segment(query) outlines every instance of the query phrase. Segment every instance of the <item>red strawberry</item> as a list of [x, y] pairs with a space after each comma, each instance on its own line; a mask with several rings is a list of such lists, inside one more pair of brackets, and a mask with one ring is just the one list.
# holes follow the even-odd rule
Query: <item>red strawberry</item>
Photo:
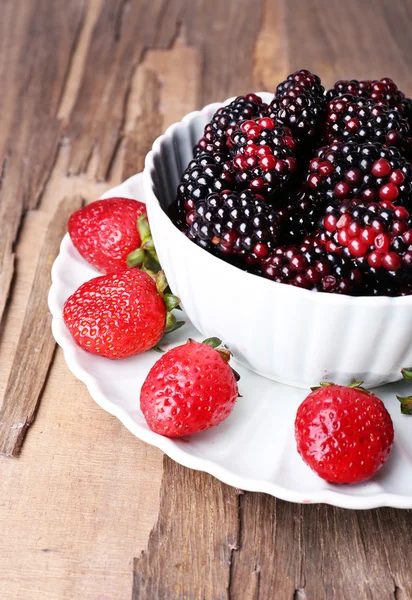
[[98, 200], [77, 211], [71, 215], [68, 224], [68, 229], [72, 242], [82, 256], [98, 270], [103, 273], [117, 272], [128, 268], [126, 261], [128, 254], [141, 246], [141, 238], [137, 226], [138, 217], [147, 212], [144, 204], [136, 200], [121, 198], [111, 198], [106, 200]]
[[390, 452], [394, 437], [394, 431], [391, 418], [382, 401], [373, 394], [361, 388], [359, 383], [346, 386], [324, 383], [304, 399], [297, 412], [295, 424], [295, 434], [298, 451], [304, 460], [317, 474], [328, 482], [346, 484], [360, 482], [371, 478], [386, 461]]
[[228, 363], [230, 352], [224, 349], [214, 349], [221, 343], [215, 337], [201, 343], [191, 340], [184, 345], [176, 347], [162, 356], [151, 369], [141, 389], [140, 402], [141, 409], [150, 428], [157, 433], [173, 438], [195, 433], [217, 425], [229, 416], [239, 395], [235, 375]]
[[172, 331], [184, 323], [177, 323], [175, 317], [167, 311], [177, 307], [179, 299], [169, 294], [163, 294], [167, 285], [162, 273], [158, 274], [157, 283], [146, 272], [132, 268], [121, 272], [94, 278], [80, 286], [73, 295], [68, 298], [63, 309], [64, 320], [75, 340], [82, 348], [92, 353], [112, 359], [126, 358], [138, 354], [156, 346], [165, 332]]

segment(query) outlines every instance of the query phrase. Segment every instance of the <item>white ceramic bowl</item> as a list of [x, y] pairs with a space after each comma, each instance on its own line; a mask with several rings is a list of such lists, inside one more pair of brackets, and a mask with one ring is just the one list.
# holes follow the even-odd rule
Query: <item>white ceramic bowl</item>
[[[385, 297], [353, 297], [310, 291], [274, 282], [243, 271], [210, 254], [192, 242], [174, 226], [164, 210], [173, 202], [181, 175], [192, 156], [193, 147], [201, 136], [205, 125], [220, 106], [230, 102], [232, 98], [223, 103], [210, 104], [201, 111], [192, 112], [170, 127], [154, 143], [146, 158], [144, 174], [144, 182], [149, 219], [158, 254], [173, 292], [181, 298], [183, 307], [196, 328], [206, 336], [217, 335], [227, 343], [238, 361], [255, 372], [280, 382], [306, 388], [324, 379], [347, 384], [353, 378], [364, 381], [369, 387], [399, 380], [401, 367], [412, 366], [412, 296], [395, 298]], [[267, 103], [273, 96], [267, 93], [259, 93]]]

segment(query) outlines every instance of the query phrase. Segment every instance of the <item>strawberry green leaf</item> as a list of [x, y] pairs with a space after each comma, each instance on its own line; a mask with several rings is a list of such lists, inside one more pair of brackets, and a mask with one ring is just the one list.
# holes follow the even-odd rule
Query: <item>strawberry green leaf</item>
[[224, 361], [227, 362], [229, 362], [231, 355], [230, 351], [224, 348], [216, 348], [216, 350]]
[[128, 268], [129, 267], [137, 267], [143, 264], [145, 257], [145, 251], [140, 248], [137, 249], [129, 253], [126, 260]]
[[163, 298], [167, 311], [169, 312], [175, 309], [179, 308], [180, 300], [177, 296], [175, 296], [172, 294], [165, 294]]
[[157, 344], [151, 349], [159, 353], [164, 353], [165, 351]]
[[364, 381], [353, 381], [352, 383], [347, 386], [350, 388], [360, 388], [362, 386], [363, 382]]
[[401, 373], [404, 379], [407, 381], [412, 383], [412, 367], [410, 368], [403, 368], [401, 371]]
[[162, 270], [157, 273], [156, 278], [156, 287], [159, 293], [162, 297], [164, 293], [168, 287], [168, 282], [167, 282], [165, 274], [163, 270]]
[[222, 343], [222, 342], [219, 338], [215, 337], [212, 337], [205, 339], [202, 343], [210, 346], [215, 349], [219, 347]]
[[142, 246], [147, 239], [151, 237], [151, 232], [147, 218], [147, 214], [145, 213], [141, 215], [140, 215], [137, 222], [137, 227], [140, 237], [142, 241]]
[[397, 397], [401, 404], [401, 413], [405, 415], [412, 415], [412, 396], [407, 397], [403, 397], [397, 396]]
[[313, 391], [315, 391], [323, 387], [329, 387], [335, 385], [333, 382], [321, 382], [319, 385], [311, 387], [310, 389]]
[[171, 313], [167, 313], [166, 321], [166, 325], [164, 333], [167, 334], [178, 329], [184, 325], [186, 323], [183, 321], [177, 321], [175, 316]]

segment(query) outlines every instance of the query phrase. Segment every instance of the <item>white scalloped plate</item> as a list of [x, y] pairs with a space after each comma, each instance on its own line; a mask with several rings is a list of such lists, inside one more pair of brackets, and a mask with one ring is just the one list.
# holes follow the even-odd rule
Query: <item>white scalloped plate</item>
[[[49, 306], [53, 316], [52, 329], [57, 343], [63, 348], [66, 362], [73, 374], [87, 385], [90, 395], [103, 409], [117, 417], [136, 437], [159, 448], [176, 461], [187, 467], [207, 472], [228, 484], [244, 490], [264, 492], [288, 501], [306, 503], [326, 503], [346, 508], [362, 509], [386, 506], [401, 508], [412, 508], [412, 418], [401, 416], [396, 394], [406, 395], [407, 387], [402, 383], [394, 384], [375, 390], [390, 411], [395, 427], [395, 443], [388, 462], [370, 482], [351, 486], [332, 486], [319, 479], [302, 461], [296, 451], [293, 431], [296, 409], [306, 394], [305, 390], [289, 387], [266, 379], [236, 365], [241, 376], [240, 391], [242, 395], [230, 417], [218, 427], [182, 440], [173, 440], [160, 436], [149, 429], [139, 408], [140, 388], [149, 369], [160, 356], [153, 351], [121, 361], [112, 361], [87, 353], [75, 344], [62, 319], [62, 308], [66, 299], [81, 284], [99, 274], [79, 255], [67, 233], [62, 242], [59, 255], [52, 268], [52, 284], [49, 295]], [[142, 175], [138, 174], [106, 193], [103, 197], [117, 196], [134, 198], [144, 201]], [[202, 337], [188, 321], [186, 326], [171, 335], [168, 341], [170, 346], [182, 343], [190, 336], [201, 341]]]

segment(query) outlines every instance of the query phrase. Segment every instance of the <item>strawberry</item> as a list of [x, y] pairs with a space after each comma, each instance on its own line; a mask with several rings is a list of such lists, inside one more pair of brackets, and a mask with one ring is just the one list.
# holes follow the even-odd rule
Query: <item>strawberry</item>
[[146, 208], [144, 204], [136, 200], [121, 198], [111, 198], [106, 200], [98, 200], [77, 211], [71, 215], [68, 224], [68, 231], [74, 245], [81, 255], [99, 271], [103, 273], [111, 273], [121, 271], [134, 264], [127, 264], [127, 258], [130, 253], [141, 246], [141, 236], [137, 227], [138, 218], [146, 212]]
[[65, 302], [63, 310], [64, 321], [78, 345], [89, 352], [112, 359], [126, 358], [138, 354], [156, 346], [163, 335], [181, 326], [184, 322], [177, 322], [170, 311], [178, 306], [179, 299], [166, 292], [167, 284], [163, 272], [158, 273], [156, 281], [147, 273], [139, 269], [130, 268], [120, 272], [94, 278], [81, 285]]
[[295, 424], [295, 434], [298, 451], [305, 462], [322, 478], [331, 483], [349, 484], [364, 481], [372, 477], [385, 462], [390, 452], [394, 437], [394, 431], [391, 418], [382, 401], [373, 394], [360, 387], [360, 383], [355, 383], [349, 386], [336, 385], [331, 383], [323, 383], [309, 394], [298, 409]]
[[157, 433], [172, 438], [191, 434], [216, 426], [230, 415], [238, 395], [236, 375], [229, 365], [230, 352], [226, 349], [219, 349], [220, 341], [216, 338], [211, 338], [202, 343], [190, 340], [185, 344], [174, 348], [162, 356], [151, 369], [141, 389], [140, 406], [150, 428]]

